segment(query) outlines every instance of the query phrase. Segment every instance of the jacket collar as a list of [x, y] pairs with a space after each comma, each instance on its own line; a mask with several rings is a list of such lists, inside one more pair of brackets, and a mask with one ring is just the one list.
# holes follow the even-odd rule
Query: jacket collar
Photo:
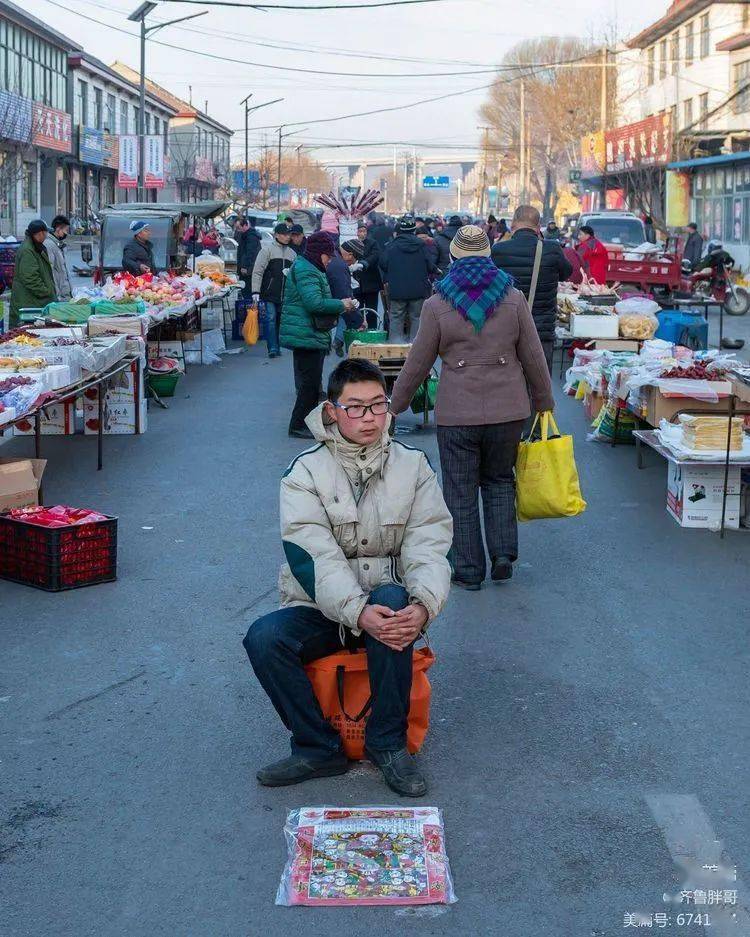
[[523, 237], [533, 237], [536, 241], [538, 238], [537, 233], [533, 229], [529, 228], [519, 228], [512, 234], [512, 238]]
[[350, 441], [342, 436], [335, 422], [329, 424], [324, 422], [325, 403], [321, 403], [308, 416], [305, 422], [317, 441], [323, 443], [331, 453], [334, 459], [344, 470], [351, 480], [367, 481], [382, 474], [389, 454], [391, 442], [389, 432], [391, 417], [389, 413], [381, 437], [366, 447]]

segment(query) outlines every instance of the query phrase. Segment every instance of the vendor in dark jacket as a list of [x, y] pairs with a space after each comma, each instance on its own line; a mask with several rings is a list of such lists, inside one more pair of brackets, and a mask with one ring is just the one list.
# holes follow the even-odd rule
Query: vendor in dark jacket
[[[528, 300], [532, 278], [537, 245], [540, 241], [540, 212], [530, 205], [521, 205], [515, 211], [511, 227], [512, 235], [510, 239], [493, 244], [491, 256], [496, 266], [513, 277], [515, 286], [522, 291]], [[565, 257], [558, 240], [546, 239], [542, 242], [542, 256], [532, 313], [550, 371], [554, 344], [557, 312], [557, 293], [558, 283], [568, 279], [574, 269]]]
[[[333, 255], [326, 268], [326, 274], [333, 299], [353, 299], [357, 282], [352, 273], [359, 267], [361, 258], [364, 252], [363, 246], [359, 240], [347, 240], [341, 246], [339, 252]], [[343, 357], [344, 351], [344, 329], [359, 329], [363, 324], [363, 314], [356, 308], [343, 312], [339, 319], [334, 336], [334, 349], [339, 357]]]
[[306, 243], [306, 239], [303, 227], [299, 224], [292, 224], [290, 227], [290, 246], [298, 256], [304, 253]]
[[459, 229], [462, 225], [461, 218], [456, 215], [450, 216], [447, 223], [443, 228], [436, 233], [434, 239], [438, 254], [437, 266], [442, 274], [446, 274], [452, 261], [450, 250], [450, 245]]
[[[358, 225], [357, 238], [361, 242], [364, 251], [363, 255], [358, 261], [362, 267], [361, 271], [357, 272], [356, 278], [359, 283], [359, 288], [354, 294], [363, 307], [377, 311], [379, 295], [383, 285], [379, 264], [380, 256], [380, 250], [376, 241], [370, 234], [367, 224], [363, 221]], [[376, 323], [368, 319], [368, 324], [373, 328]]]
[[693, 223], [689, 223], [687, 227], [688, 235], [685, 244], [683, 256], [683, 260], [689, 261], [692, 269], [696, 268], [703, 255], [703, 238], [698, 232], [697, 224]]
[[429, 277], [437, 269], [430, 258], [425, 245], [415, 234], [416, 225], [412, 218], [404, 217], [399, 222], [396, 236], [387, 246], [381, 256], [380, 265], [384, 281], [388, 287], [390, 326], [390, 340], [397, 343], [410, 341], [405, 329], [405, 321], [407, 314], [410, 321], [410, 332], [416, 333], [424, 300], [431, 293]]
[[133, 233], [133, 238], [124, 245], [122, 263], [123, 270], [135, 276], [139, 276], [145, 273], [156, 273], [153, 249], [150, 241], [151, 235], [151, 228], [149, 222], [142, 220], [137, 220], [130, 223], [130, 229]]
[[262, 239], [255, 228], [254, 222], [243, 218], [238, 226], [237, 235], [238, 246], [237, 255], [237, 266], [240, 276], [246, 284], [243, 293], [244, 299], [251, 299], [252, 289], [251, 279], [255, 261], [262, 245]]

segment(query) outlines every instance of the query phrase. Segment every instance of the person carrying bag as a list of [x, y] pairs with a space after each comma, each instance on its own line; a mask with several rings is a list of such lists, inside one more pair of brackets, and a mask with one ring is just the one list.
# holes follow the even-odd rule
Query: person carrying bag
[[[519, 444], [516, 466], [516, 488], [517, 516], [520, 521], [574, 516], [583, 512], [587, 505], [581, 494], [579, 479], [574, 456], [572, 436], [560, 434], [552, 413], [544, 412], [535, 419], [528, 437]], [[540, 439], [534, 440], [536, 426], [540, 424]]]

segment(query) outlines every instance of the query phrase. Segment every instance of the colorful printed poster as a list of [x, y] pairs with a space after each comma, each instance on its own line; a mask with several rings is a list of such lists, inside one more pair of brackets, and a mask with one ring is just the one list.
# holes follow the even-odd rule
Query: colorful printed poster
[[289, 855], [276, 898], [276, 904], [319, 906], [372, 905], [407, 905], [450, 903], [456, 901], [445, 844], [441, 812], [435, 807], [406, 808], [378, 807], [339, 808], [335, 807], [307, 807], [289, 812], [285, 828]]

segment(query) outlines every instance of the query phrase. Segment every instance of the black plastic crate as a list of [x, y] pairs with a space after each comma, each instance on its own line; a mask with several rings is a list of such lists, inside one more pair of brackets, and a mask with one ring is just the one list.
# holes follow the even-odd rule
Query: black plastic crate
[[48, 591], [56, 592], [115, 580], [117, 557], [117, 518], [108, 516], [106, 520], [60, 528], [47, 528], [5, 515], [0, 515], [0, 578], [26, 584]]

